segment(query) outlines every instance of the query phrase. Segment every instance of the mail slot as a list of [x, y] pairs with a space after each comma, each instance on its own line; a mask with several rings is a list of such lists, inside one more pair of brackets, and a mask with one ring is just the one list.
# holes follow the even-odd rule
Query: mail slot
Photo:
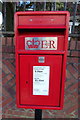
[[64, 94], [64, 85], [66, 76], [65, 71], [66, 73], [66, 60], [67, 52], [68, 34], [69, 14], [67, 11], [61, 12], [63, 11], [59, 12], [55, 12], [17, 12], [15, 15], [15, 21], [14, 25], [15, 29], [15, 40], [16, 50], [15, 48], [16, 54], [16, 97], [17, 105], [19, 108], [46, 109], [54, 109], [59, 110], [63, 108]]

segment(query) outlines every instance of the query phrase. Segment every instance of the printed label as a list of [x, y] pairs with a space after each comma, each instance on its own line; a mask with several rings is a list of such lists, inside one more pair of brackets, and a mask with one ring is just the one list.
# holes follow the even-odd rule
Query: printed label
[[50, 66], [33, 66], [33, 95], [49, 95], [49, 80], [50, 70]]

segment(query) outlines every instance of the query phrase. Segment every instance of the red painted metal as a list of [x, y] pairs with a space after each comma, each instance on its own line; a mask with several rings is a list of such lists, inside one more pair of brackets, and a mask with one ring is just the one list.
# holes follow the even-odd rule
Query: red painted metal
[[[19, 56], [20, 64], [20, 104], [26, 105], [24, 104], [33, 105], [37, 105], [52, 106], [59, 106], [59, 101], [60, 103], [59, 99], [60, 91], [60, 85], [61, 79], [60, 81], [61, 75], [62, 60], [62, 56], [60, 55], [33, 55], [35, 56], [31, 55], [21, 55]], [[49, 90], [50, 92], [49, 96], [37, 95], [39, 96], [33, 95], [32, 96], [32, 91], [33, 87], [32, 83], [34, 82], [32, 82], [33, 78], [33, 71], [32, 73], [33, 69], [32, 71], [33, 66], [50, 66], [50, 90]], [[45, 63], [38, 63], [38, 57], [41, 57], [39, 56], [44, 57], [45, 57], [46, 61], [45, 59]], [[26, 81], [28, 82], [26, 85]], [[27, 91], [26, 93], [24, 92]], [[56, 69], [57, 67], [57, 71]], [[58, 76], [57, 74], [58, 72]], [[54, 86], [56, 87], [53, 87]]]
[[[19, 27], [21, 25], [26, 26], [24, 25], [28, 26], [26, 25], [30, 26], [28, 25], [32, 26], [30, 25], [38, 26], [45, 26], [58, 25], [56, 26], [60, 25], [58, 26], [63, 25], [67, 24], [66, 23], [65, 18], [67, 16], [62, 15], [58, 16], [57, 14], [53, 16], [53, 15], [50, 14], [46, 15], [48, 14], [44, 15], [45, 16], [38, 14], [40, 15], [29, 15], [25, 16], [27, 15], [22, 16], [24, 15], [19, 15], [18, 22]], [[36, 20], [35, 18], [36, 16]], [[58, 20], [59, 19], [61, 20]], [[34, 25], [34, 24], [35, 24], [36, 25]]]
[[[24, 108], [43, 109], [54, 109], [59, 110], [63, 108], [64, 92], [64, 84], [65, 80], [66, 64], [67, 48], [68, 38], [69, 18], [69, 13], [66, 11], [58, 11], [52, 12], [54, 11], [47, 12], [49, 11], [43, 12], [37, 11], [39, 12], [17, 12], [15, 15], [15, 25], [14, 23], [15, 31], [15, 36], [16, 50], [15, 48], [16, 56], [16, 96], [17, 106], [20, 108]], [[33, 66], [50, 66], [50, 73], [49, 94], [48, 96], [40, 95], [34, 95], [32, 94], [33, 88]], [[57, 50], [25, 50], [25, 37], [58, 37], [58, 43]], [[38, 57], [45, 57], [45, 63], [38, 63]]]

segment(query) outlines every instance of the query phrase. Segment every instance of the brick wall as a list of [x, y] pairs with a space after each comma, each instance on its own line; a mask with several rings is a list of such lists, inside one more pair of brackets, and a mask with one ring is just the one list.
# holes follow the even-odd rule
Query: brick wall
[[[27, 109], [17, 108], [16, 105], [16, 99], [15, 94], [16, 96], [15, 81], [15, 49], [14, 38], [10, 37], [2, 37], [2, 53], [3, 51], [2, 58], [3, 58], [2, 61], [3, 61], [2, 66], [2, 77], [3, 75], [2, 84], [2, 106], [3, 118], [34, 118], [34, 110], [32, 109]], [[68, 44], [68, 48], [67, 63], [66, 74], [65, 91], [64, 107], [63, 110], [43, 110], [43, 118], [78, 118], [78, 75], [78, 65], [80, 68], [80, 63], [78, 62], [80, 55], [80, 42], [79, 38], [71, 38], [71, 39]]]

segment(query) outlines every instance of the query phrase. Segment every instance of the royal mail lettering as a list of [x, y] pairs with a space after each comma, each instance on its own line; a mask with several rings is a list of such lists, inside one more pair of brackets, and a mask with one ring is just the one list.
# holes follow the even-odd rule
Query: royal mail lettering
[[59, 38], [55, 37], [25, 37], [25, 49], [28, 50], [57, 50], [57, 39]]

